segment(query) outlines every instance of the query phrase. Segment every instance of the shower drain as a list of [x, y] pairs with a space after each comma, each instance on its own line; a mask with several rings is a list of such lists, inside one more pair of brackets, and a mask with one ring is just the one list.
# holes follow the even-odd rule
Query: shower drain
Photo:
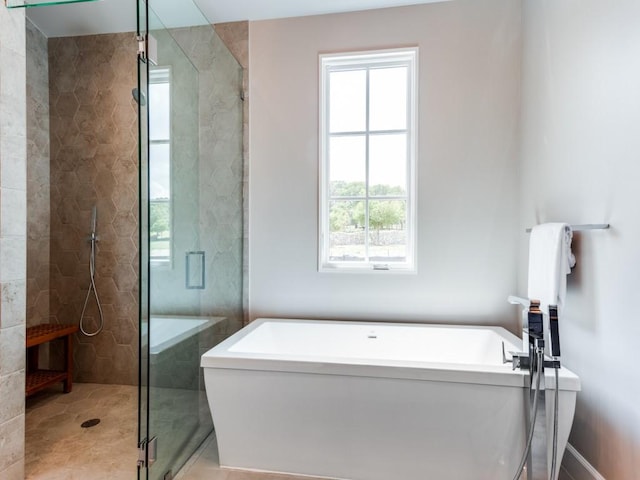
[[94, 426], [100, 423], [100, 419], [96, 418], [95, 418], [83, 422], [81, 425], [82, 428], [89, 428]]

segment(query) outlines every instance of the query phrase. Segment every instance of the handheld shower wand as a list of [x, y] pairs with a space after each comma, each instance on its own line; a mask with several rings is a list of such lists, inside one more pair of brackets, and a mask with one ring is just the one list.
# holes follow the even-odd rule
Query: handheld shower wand
[[92, 237], [95, 236], [96, 231], [97, 219], [97, 207], [94, 205], [92, 209], [91, 233]]
[[[98, 236], [96, 235], [97, 215], [97, 210], [96, 206], [93, 206], [92, 213], [91, 228], [91, 232], [88, 239], [91, 248], [90, 255], [89, 269], [90, 273], [90, 282], [85, 299], [80, 319], [79, 326], [80, 330], [85, 336], [90, 337], [94, 336], [100, 333], [104, 326], [104, 317], [95, 282], [95, 266], [96, 244], [98, 240]], [[93, 332], [88, 332], [84, 327], [84, 317], [90, 295], [93, 290], [98, 309], [100, 320], [98, 328]]]
[[558, 421], [559, 383], [558, 375], [560, 351], [560, 343], [558, 321], [558, 307], [554, 305], [549, 305], [549, 314], [551, 341], [551, 355], [554, 360], [555, 386], [554, 397], [553, 435], [552, 438], [552, 454], [550, 479], [554, 480], [557, 467], [557, 453], [558, 431]]

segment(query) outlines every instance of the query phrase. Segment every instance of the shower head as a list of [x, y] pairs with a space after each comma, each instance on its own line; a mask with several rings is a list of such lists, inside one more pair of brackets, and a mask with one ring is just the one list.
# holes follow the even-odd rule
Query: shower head
[[146, 98], [144, 94], [145, 93], [140, 92], [138, 88], [133, 88], [132, 90], [132, 94], [133, 98], [139, 105], [144, 106], [146, 105]]

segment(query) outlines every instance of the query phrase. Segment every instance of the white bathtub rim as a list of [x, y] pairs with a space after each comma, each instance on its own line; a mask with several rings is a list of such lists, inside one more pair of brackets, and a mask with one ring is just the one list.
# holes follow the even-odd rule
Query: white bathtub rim
[[[201, 367], [206, 368], [236, 369], [260, 371], [274, 371], [316, 374], [398, 379], [408, 379], [505, 386], [512, 387], [529, 387], [529, 375], [525, 372], [512, 370], [511, 364], [497, 365], [461, 364], [412, 361], [409, 365], [404, 361], [357, 358], [326, 357], [281, 355], [229, 351], [230, 347], [264, 323], [269, 322], [281, 322], [351, 324], [361, 324], [370, 322], [268, 318], [259, 318], [201, 356]], [[520, 345], [522, 341], [502, 327], [494, 326], [482, 326], [376, 322], [376, 324], [416, 327], [479, 328], [494, 330], [511, 344]], [[561, 390], [580, 391], [580, 380], [574, 373], [562, 367], [559, 371], [559, 384]], [[546, 370], [545, 375], [545, 385], [549, 388], [555, 388], [555, 378], [553, 370]]]
[[152, 323], [154, 319], [165, 320], [173, 320], [177, 321], [186, 320], [198, 320], [202, 321], [198, 325], [194, 325], [187, 330], [182, 331], [178, 334], [171, 337], [160, 342], [152, 344], [148, 332], [144, 335], [145, 341], [148, 341], [150, 355], [157, 355], [186, 339], [205, 330], [206, 329], [212, 327], [216, 324], [226, 320], [226, 317], [214, 316], [177, 315], [160, 315], [152, 314], [148, 320]]

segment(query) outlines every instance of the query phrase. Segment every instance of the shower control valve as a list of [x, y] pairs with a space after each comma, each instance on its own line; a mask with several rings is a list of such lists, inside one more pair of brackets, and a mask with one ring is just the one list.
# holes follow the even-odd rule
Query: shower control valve
[[512, 369], [514, 370], [518, 369], [523, 370], [528, 370], [530, 367], [530, 358], [528, 353], [522, 352], [510, 352], [512, 356]]
[[503, 364], [512, 363], [512, 370], [521, 369], [529, 369], [529, 357], [528, 353], [522, 352], [516, 352], [510, 351], [511, 359], [506, 358], [505, 347], [504, 342], [502, 342], [502, 360]]
[[[504, 342], [502, 344], [502, 358], [503, 364], [510, 363], [512, 364], [512, 369], [514, 370], [518, 369], [522, 370], [529, 369], [531, 363], [529, 353], [525, 352], [514, 352], [510, 351], [511, 358], [510, 359], [506, 357]], [[543, 363], [544, 368], [561, 368], [561, 364], [560, 360], [556, 358], [545, 359]]]

